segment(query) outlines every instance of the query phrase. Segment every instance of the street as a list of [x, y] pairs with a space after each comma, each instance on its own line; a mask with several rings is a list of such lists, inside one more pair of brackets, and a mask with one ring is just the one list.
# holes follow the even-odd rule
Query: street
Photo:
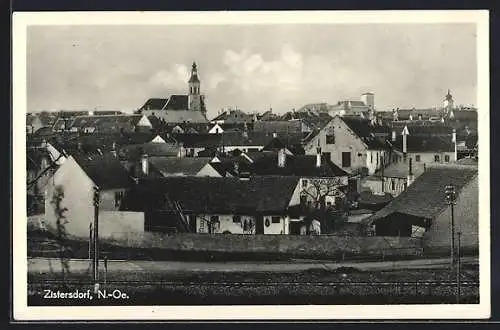
[[[108, 272], [116, 271], [145, 272], [152, 271], [156, 272], [163, 271], [166, 273], [181, 272], [294, 272], [322, 268], [326, 270], [334, 270], [341, 267], [350, 268], [355, 268], [364, 271], [391, 270], [414, 269], [442, 269], [450, 267], [450, 262], [449, 258], [441, 258], [437, 259], [427, 259], [379, 262], [337, 262], [304, 261], [298, 260], [291, 262], [194, 262], [170, 261], [133, 261], [109, 260], [107, 263]], [[59, 259], [37, 258], [30, 258], [28, 261], [28, 273], [46, 272], [53, 271], [60, 271], [61, 267]], [[91, 262], [88, 260], [76, 259], [69, 260], [69, 268], [73, 271], [86, 271], [90, 266]], [[462, 264], [473, 264], [478, 262], [477, 258], [473, 257], [462, 258]], [[99, 267], [104, 267], [104, 263], [102, 260]]]

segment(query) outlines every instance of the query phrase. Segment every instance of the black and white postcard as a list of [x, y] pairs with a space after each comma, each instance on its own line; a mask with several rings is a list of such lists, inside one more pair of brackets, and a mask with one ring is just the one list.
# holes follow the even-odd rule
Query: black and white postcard
[[489, 44], [488, 11], [290, 11], [284, 12], [96, 12], [15, 13], [13, 17], [13, 144], [14, 148], [13, 289], [14, 317], [18, 320], [165, 320], [478, 319], [490, 316]]

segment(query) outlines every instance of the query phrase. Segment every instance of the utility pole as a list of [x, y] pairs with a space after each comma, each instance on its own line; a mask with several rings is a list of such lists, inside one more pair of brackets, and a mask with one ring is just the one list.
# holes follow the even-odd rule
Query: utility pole
[[94, 273], [93, 278], [94, 284], [98, 284], [99, 264], [99, 260], [98, 243], [99, 239], [98, 236], [99, 214], [100, 194], [99, 189], [96, 185], [94, 188], [94, 226], [93, 224], [94, 232], [94, 259], [94, 268], [93, 266]]
[[93, 236], [93, 227], [91, 222], [89, 225], [89, 240], [88, 255], [89, 263], [92, 258], [92, 254]]
[[461, 233], [460, 231], [456, 234], [458, 235], [457, 250], [457, 270], [456, 274], [457, 280], [457, 304], [460, 304], [461, 288], [460, 278], [461, 276]]
[[446, 200], [448, 205], [450, 205], [451, 209], [451, 260], [452, 268], [455, 264], [455, 233], [454, 212], [454, 207], [456, 200], [456, 194], [455, 187], [452, 185], [448, 185], [445, 189]]

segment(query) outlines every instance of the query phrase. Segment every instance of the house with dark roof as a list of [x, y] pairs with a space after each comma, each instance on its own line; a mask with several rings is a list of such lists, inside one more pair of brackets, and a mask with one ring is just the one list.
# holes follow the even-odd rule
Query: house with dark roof
[[244, 167], [246, 166], [239, 167], [239, 163], [234, 161], [234, 159], [215, 156], [211, 161], [204, 166], [197, 174], [197, 176], [222, 177], [232, 178], [233, 177], [241, 177], [245, 176], [245, 173], [251, 173]]
[[362, 179], [361, 181], [362, 191], [366, 188], [375, 195], [383, 195], [388, 193], [394, 197], [396, 197], [404, 191], [409, 185], [413, 183], [415, 179], [425, 172], [425, 164], [421, 163], [414, 163], [413, 159], [409, 158], [407, 162], [394, 162], [385, 167], [382, 168], [372, 175]]
[[423, 246], [449, 249], [451, 240], [451, 206], [447, 203], [445, 191], [448, 185], [454, 186], [456, 194], [456, 199], [454, 207], [454, 227], [455, 233], [461, 232], [461, 246], [468, 248], [478, 248], [478, 222], [479, 216], [478, 211], [479, 201], [478, 178], [478, 169], [470, 166], [450, 165], [437, 165], [427, 167], [424, 173], [417, 178], [409, 187], [384, 208], [374, 214], [369, 220], [375, 227], [375, 233], [379, 236], [414, 236], [423, 238]]
[[316, 155], [316, 148], [319, 146], [323, 152], [323, 156], [331, 160], [334, 164], [338, 164], [343, 169], [352, 173], [360, 173], [371, 175], [381, 168], [382, 164], [389, 159], [391, 149], [387, 141], [390, 131], [388, 127], [375, 121], [353, 116], [336, 116], [322, 129], [317, 131], [315, 135], [307, 137], [304, 148], [306, 154]]
[[[205, 157], [213, 157], [217, 153], [230, 153], [236, 150], [239, 150], [244, 152], [259, 151], [263, 149], [273, 138], [272, 134], [261, 133], [250, 131], [245, 131], [241, 132], [225, 132], [222, 134], [177, 134], [173, 136], [183, 145], [186, 155], [192, 157], [202, 156]], [[300, 141], [300, 137], [289, 136], [289, 140], [295, 139], [295, 142]]]
[[137, 112], [146, 116], [154, 116], [162, 120], [167, 123], [183, 123], [187, 122], [192, 123], [207, 123], [206, 112], [205, 97], [200, 92], [200, 85], [201, 83], [198, 75], [198, 71], [196, 63], [193, 63], [191, 71], [191, 75], [188, 81], [188, 95], [172, 95], [166, 98], [150, 98], [139, 108]]
[[277, 134], [284, 137], [288, 134], [301, 135], [307, 132], [310, 132], [311, 130], [307, 125], [303, 124], [301, 120], [287, 121], [283, 120], [281, 121], [257, 121], [254, 125], [253, 131], [258, 132], [262, 132], [270, 134], [276, 133]]
[[298, 192], [298, 178], [277, 176], [253, 177], [247, 180], [241, 180], [237, 178], [193, 177], [169, 177], [161, 179], [155, 179], [143, 180], [127, 194], [121, 209], [145, 214], [147, 231], [172, 231], [172, 227], [179, 231], [188, 231], [200, 233], [263, 234], [288, 234], [290, 218], [288, 214], [288, 208], [299, 203]]
[[54, 126], [56, 131], [64, 130], [68, 130], [71, 132], [94, 133], [104, 133], [125, 132], [150, 131], [152, 128], [152, 124], [146, 116], [140, 115], [125, 115], [102, 115], [78, 116], [69, 121], [66, 119], [58, 119]]
[[144, 221], [141, 214], [118, 212], [124, 195], [135, 183], [131, 176], [116, 158], [108, 154], [94, 156], [80, 155], [69, 156], [63, 164], [52, 175], [45, 188], [45, 224], [49, 227], [55, 228], [57, 223], [57, 217], [52, 201], [59, 188], [63, 194], [60, 206], [66, 208], [65, 216], [68, 221], [65, 227], [69, 235], [88, 238], [90, 225], [94, 223], [94, 188], [98, 188], [100, 193], [99, 206], [99, 236], [106, 237], [126, 232], [140, 232], [144, 230]]
[[329, 159], [321, 155], [321, 151], [316, 155], [292, 155], [287, 153], [285, 147], [275, 152], [267, 152], [265, 156], [255, 159], [249, 166], [251, 175], [265, 176], [269, 175], [292, 176], [298, 177], [300, 182], [300, 190], [301, 206], [311, 208], [320, 208], [320, 206], [330, 206], [340, 208], [347, 198], [348, 186], [348, 173], [336, 165]]
[[214, 171], [210, 173], [205, 171], [200, 174], [204, 167], [209, 164], [212, 159], [213, 158], [205, 157], [148, 157], [150, 171], [156, 171], [160, 173], [162, 177], [181, 176], [221, 176], [216, 172]]
[[399, 135], [392, 133], [390, 141], [394, 151], [392, 157], [392, 162], [405, 162], [407, 158], [412, 158], [416, 164], [449, 163], [457, 161], [456, 142], [456, 134], [453, 130], [452, 134], [430, 135], [421, 134], [413, 135], [406, 125]]
[[226, 110], [220, 113], [214, 118], [210, 120], [211, 123], [216, 124], [237, 124], [252, 123], [254, 119], [252, 115], [246, 113], [239, 109], [229, 109], [231, 110]]

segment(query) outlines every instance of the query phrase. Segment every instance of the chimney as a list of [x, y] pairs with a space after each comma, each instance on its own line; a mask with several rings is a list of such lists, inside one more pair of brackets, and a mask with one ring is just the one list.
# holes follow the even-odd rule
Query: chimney
[[392, 142], [395, 142], [396, 140], [396, 132], [394, 129], [392, 132], [392, 137], [391, 138]]
[[316, 167], [321, 167], [321, 149], [319, 141], [319, 138], [318, 140], [318, 145], [316, 149]]
[[457, 161], [457, 144], [456, 129], [453, 129], [452, 134], [452, 142], [454, 146], [454, 160], [452, 161]]
[[407, 187], [411, 184], [413, 183], [414, 179], [412, 164], [412, 157], [410, 157], [409, 160], [409, 169], [407, 179]]
[[146, 176], [149, 174], [149, 165], [148, 156], [147, 154], [143, 154], [141, 157], [141, 167], [142, 173], [145, 177]]
[[403, 157], [404, 161], [406, 161], [407, 149], [407, 136], [409, 135], [409, 131], [407, 127], [408, 126], [405, 126], [402, 132], [403, 140], [402, 150], [403, 152]]
[[278, 152], [278, 167], [283, 168], [286, 166], [286, 158], [287, 156], [284, 148], [281, 148]]

